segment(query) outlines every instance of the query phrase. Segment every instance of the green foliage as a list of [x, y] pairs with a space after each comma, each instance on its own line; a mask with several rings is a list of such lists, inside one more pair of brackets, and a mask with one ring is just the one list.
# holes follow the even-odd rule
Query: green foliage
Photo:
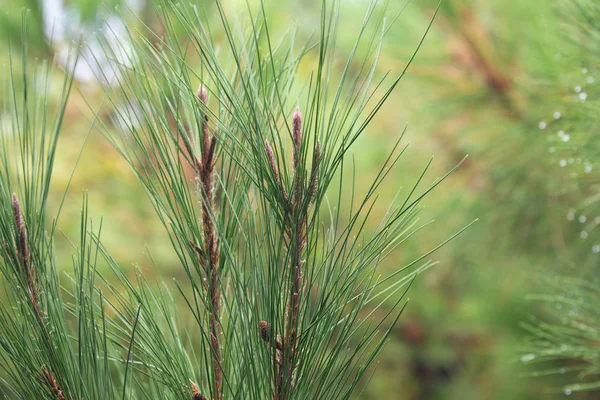
[[592, 391], [600, 388], [598, 377], [600, 362], [597, 343], [600, 336], [600, 324], [597, 311], [599, 288], [597, 281], [566, 277], [557, 277], [544, 280], [547, 286], [546, 294], [531, 296], [532, 300], [540, 301], [544, 306], [544, 320], [532, 320], [526, 327], [533, 335], [527, 346], [529, 352], [520, 357], [522, 361], [536, 368], [533, 376], [562, 375], [571, 382], [564, 385], [560, 390], [568, 395], [576, 391]]
[[597, 45], [592, 39], [598, 35], [600, 10], [595, 2], [581, 0], [564, 4], [558, 9], [566, 16], [564, 30], [568, 39], [568, 44], [555, 62], [566, 64], [565, 72], [559, 85], [555, 90], [561, 94], [550, 119], [539, 122], [539, 129], [546, 134], [547, 154], [545, 158], [557, 184], [557, 192], [570, 206], [564, 217], [561, 229], [561, 261], [550, 267], [558, 272], [556, 277], [549, 277], [547, 272], [541, 280], [544, 284], [539, 290], [540, 294], [531, 297], [541, 303], [539, 317], [529, 322], [526, 326], [532, 337], [526, 348], [527, 353], [521, 357], [523, 361], [536, 367], [534, 375], [563, 374], [561, 391], [568, 395], [576, 391], [597, 390], [600, 386], [597, 375], [599, 358], [598, 347], [599, 322], [597, 317], [598, 293], [597, 270], [600, 247], [599, 241], [600, 213], [598, 206], [598, 168], [597, 161], [599, 148], [595, 137], [598, 124], [597, 112], [599, 104], [595, 82], [598, 77], [596, 65], [599, 55]]
[[[93, 229], [84, 197], [79, 243], [74, 246], [74, 272], [61, 281], [55, 251], [56, 222], [46, 227], [48, 189], [71, 81], [67, 73], [56, 113], [47, 107], [46, 89], [48, 72], [34, 73], [33, 85], [29, 84], [27, 64], [22, 65], [23, 86], [16, 86], [9, 70], [3, 104], [12, 121], [3, 137], [1, 192], [2, 273], [7, 295], [0, 304], [0, 355], [5, 360], [1, 391], [10, 398], [205, 398], [347, 398], [359, 392], [369, 380], [370, 367], [382, 349], [406, 304], [406, 293], [416, 275], [434, 264], [428, 256], [442, 245], [437, 244], [405, 265], [385, 274], [377, 268], [387, 256], [427, 226], [417, 216], [421, 200], [449, 175], [420, 188], [431, 161], [408, 190], [400, 191], [383, 216], [373, 214], [379, 191], [407, 148], [400, 147], [401, 129], [376, 175], [363, 194], [358, 194], [355, 165], [348, 155], [404, 75], [407, 66], [396, 75], [376, 73], [383, 35], [390, 29], [376, 1], [369, 6], [351, 51], [346, 56], [335, 53], [338, 34], [340, 2], [323, 2], [318, 34], [299, 47], [294, 30], [282, 35], [271, 31], [263, 7], [238, 13], [219, 1], [215, 9], [182, 3], [161, 2], [156, 6], [164, 31], [163, 35], [130, 33], [132, 48], [105, 47], [122, 68], [123, 80], [106, 94], [114, 118], [104, 120], [99, 109], [93, 120], [130, 165], [163, 223], [185, 275], [184, 281], [151, 281], [138, 269], [133, 280], [102, 245], [99, 228]], [[307, 82], [296, 82], [298, 68], [316, 62]], [[339, 76], [334, 67], [342, 59], [345, 66]], [[376, 229], [367, 233], [364, 226], [376, 220]], [[99, 262], [109, 265], [107, 271], [98, 271]]]

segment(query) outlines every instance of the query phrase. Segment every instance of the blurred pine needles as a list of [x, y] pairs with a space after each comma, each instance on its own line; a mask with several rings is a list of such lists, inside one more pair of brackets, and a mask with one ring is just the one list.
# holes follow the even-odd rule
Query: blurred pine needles
[[598, 259], [600, 251], [600, 211], [598, 199], [598, 151], [597, 136], [599, 103], [594, 83], [599, 78], [597, 65], [600, 54], [596, 39], [600, 34], [600, 6], [595, 2], [587, 0], [577, 0], [572, 2], [561, 2], [559, 6], [564, 16], [564, 30], [566, 39], [572, 48], [562, 56], [573, 66], [563, 77], [564, 85], [558, 88], [563, 94], [551, 118], [540, 122], [538, 127], [544, 132], [547, 146], [546, 161], [555, 172], [556, 180], [561, 182], [559, 194], [569, 201], [570, 207], [563, 220], [563, 231], [564, 243], [561, 249], [561, 259], [553, 267], [555, 274], [541, 274], [541, 286], [537, 293], [529, 296], [540, 305], [540, 312], [525, 325], [530, 337], [520, 359], [533, 369], [533, 376], [563, 375], [563, 383], [560, 387], [552, 386], [548, 390], [559, 391], [566, 395], [582, 391], [597, 391], [600, 387], [599, 371], [600, 363], [600, 322], [597, 309], [600, 300], [598, 296], [599, 284], [597, 276]]

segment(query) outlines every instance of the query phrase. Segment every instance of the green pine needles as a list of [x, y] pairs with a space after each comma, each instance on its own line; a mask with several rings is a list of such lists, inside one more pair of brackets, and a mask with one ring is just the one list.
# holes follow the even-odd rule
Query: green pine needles
[[600, 333], [597, 306], [599, 301], [600, 287], [597, 279], [584, 279], [577, 277], [557, 276], [544, 279], [545, 293], [530, 296], [531, 299], [540, 302], [543, 306], [543, 316], [533, 319], [524, 326], [532, 334], [526, 345], [526, 352], [521, 357], [521, 361], [530, 365], [534, 371], [530, 375], [537, 376], [558, 375], [563, 386], [558, 387], [550, 387], [548, 391], [560, 391], [567, 395], [581, 391], [595, 391], [600, 390], [598, 344]]
[[[2, 134], [0, 197], [1, 272], [5, 290], [0, 307], [0, 392], [9, 398], [98, 399], [342, 399], [357, 395], [368, 382], [375, 361], [406, 304], [406, 292], [418, 273], [435, 264], [428, 257], [441, 245], [386, 274], [378, 269], [383, 260], [425, 226], [417, 217], [420, 201], [446, 177], [420, 188], [429, 164], [408, 190], [401, 190], [384, 215], [374, 215], [373, 209], [380, 186], [399, 184], [385, 180], [407, 148], [400, 146], [401, 132], [372, 182], [357, 184], [350, 152], [363, 135], [407, 69], [395, 77], [376, 68], [383, 36], [397, 16], [376, 0], [368, 8], [350, 54], [337, 54], [339, 2], [322, 2], [319, 33], [298, 46], [299, 31], [291, 30], [275, 39], [263, 7], [234, 11], [233, 4], [159, 1], [155, 10], [162, 30], [131, 29], [122, 47], [105, 41], [105, 51], [117, 64], [120, 78], [107, 91], [103, 107], [95, 113], [94, 123], [128, 162], [163, 222], [186, 279], [149, 282], [138, 268], [133, 278], [121, 268], [101, 242], [101, 225], [93, 227], [84, 197], [79, 243], [74, 244], [73, 273], [65, 275], [54, 246], [56, 221], [48, 227], [46, 209], [56, 145], [71, 83], [66, 77], [55, 115], [44, 91], [52, 75], [40, 70], [32, 76], [24, 64], [21, 86], [14, 70], [5, 77], [3, 112], [12, 118]], [[296, 80], [300, 67], [312, 69], [308, 79]], [[333, 67], [344, 59], [341, 75]], [[108, 106], [113, 118], [102, 118]]]

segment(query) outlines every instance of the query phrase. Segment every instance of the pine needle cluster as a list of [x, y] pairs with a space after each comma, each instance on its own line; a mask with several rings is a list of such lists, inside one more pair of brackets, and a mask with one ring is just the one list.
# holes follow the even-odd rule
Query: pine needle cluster
[[[406, 305], [406, 293], [417, 274], [434, 264], [428, 257], [444, 242], [385, 276], [376, 268], [387, 256], [427, 225], [416, 217], [420, 203], [446, 176], [421, 189], [426, 170], [380, 217], [372, 214], [379, 187], [391, 184], [385, 178], [407, 148], [400, 147], [401, 129], [379, 173], [362, 196], [357, 193], [349, 153], [406, 72], [379, 74], [376, 68], [388, 22], [380, 11], [388, 6], [375, 1], [368, 7], [351, 53], [345, 55], [345, 69], [336, 78], [333, 67], [341, 58], [335, 51], [340, 2], [323, 2], [318, 34], [299, 47], [294, 30], [274, 40], [263, 7], [238, 13], [219, 1], [210, 6], [159, 1], [155, 9], [163, 31], [129, 31], [128, 48], [104, 48], [122, 68], [122, 80], [107, 91], [105, 105], [112, 110], [112, 119], [104, 119], [98, 110], [94, 122], [130, 165], [164, 225], [186, 279], [149, 281], [139, 268], [131, 279], [101, 243], [101, 226], [93, 227], [84, 196], [79, 243], [74, 244], [73, 273], [59, 278], [62, 263], [55, 252], [56, 221], [48, 227], [46, 215], [48, 193], [60, 130], [72, 81], [68, 73], [61, 88], [62, 98], [55, 114], [47, 105], [47, 92], [31, 89], [48, 86], [48, 72], [31, 74], [23, 64], [24, 87], [17, 86], [11, 70], [6, 78], [4, 104], [11, 119], [10, 134], [2, 134], [0, 190], [0, 268], [7, 294], [0, 303], [0, 355], [3, 359], [0, 392], [10, 398], [92, 399], [109, 398], [214, 399], [342, 399], [358, 393], [368, 381], [371, 368]], [[296, 82], [297, 70], [304, 61], [317, 65], [308, 82]], [[108, 272], [97, 271], [99, 262], [109, 265]]]

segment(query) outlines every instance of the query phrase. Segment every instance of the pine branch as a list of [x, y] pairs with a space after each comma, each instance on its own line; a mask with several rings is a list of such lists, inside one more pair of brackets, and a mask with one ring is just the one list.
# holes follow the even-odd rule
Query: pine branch
[[303, 285], [302, 265], [304, 261], [303, 254], [307, 241], [307, 223], [310, 206], [313, 201], [318, 181], [318, 168], [320, 160], [320, 143], [316, 144], [313, 156], [313, 165], [309, 183], [307, 188], [303, 173], [306, 169], [302, 155], [302, 115], [298, 107], [294, 112], [292, 120], [293, 154], [293, 168], [294, 178], [293, 193], [289, 202], [290, 196], [286, 193], [283, 187], [271, 146], [267, 140], [265, 144], [265, 150], [272, 171], [273, 177], [281, 191], [282, 197], [285, 201], [281, 209], [288, 210], [285, 220], [284, 234], [287, 239], [288, 250], [293, 253], [290, 274], [291, 280], [288, 284], [288, 298], [286, 304], [286, 317], [284, 325], [284, 338], [281, 342], [277, 339], [269, 338], [268, 333], [270, 325], [263, 320], [260, 324], [260, 329], [262, 340], [275, 343], [273, 347], [277, 350], [277, 360], [281, 359], [277, 366], [274, 399], [279, 400], [288, 399], [294, 387], [294, 376], [297, 360], [297, 341], [299, 325], [299, 310]]
[[31, 260], [31, 255], [28, 243], [28, 235], [23, 218], [20, 204], [15, 193], [12, 194], [12, 207], [17, 233], [17, 248], [23, 271], [25, 273], [29, 295], [38, 315], [41, 315], [39, 308], [38, 294], [39, 290], [35, 273]]
[[35, 312], [36, 319], [44, 335], [44, 339], [47, 345], [51, 346], [49, 333], [44, 322], [44, 316], [40, 307], [39, 299], [40, 295], [40, 289], [35, 270], [31, 258], [31, 254], [28, 242], [29, 241], [27, 229], [23, 217], [20, 204], [15, 193], [12, 194], [12, 207], [17, 233], [17, 249], [23, 272], [25, 273], [27, 285], [27, 289], [30, 300]]
[[[133, 283], [95, 236], [89, 245], [85, 211], [82, 216], [81, 250], [72, 287], [61, 289], [54, 263], [51, 235], [40, 234], [43, 223], [35, 194], [26, 219], [31, 236], [29, 242], [43, 287], [43, 300], [33, 288], [37, 283], [31, 253], [20, 243], [27, 234], [24, 223], [7, 213], [4, 242], [10, 267], [5, 275], [19, 297], [25, 297], [24, 286], [37, 296], [56, 346], [39, 347], [39, 330], [29, 309], [20, 324], [6, 318], [16, 306], [0, 310], [1, 332], [8, 343], [29, 333], [19, 350], [6, 356], [11, 360], [20, 360], [39, 376], [39, 365], [48, 365], [47, 394], [67, 392], [66, 397], [143, 397], [159, 388], [162, 397], [224, 400], [225, 396], [259, 399], [349, 398], [389, 335], [401, 311], [402, 288], [416, 272], [387, 285], [399, 271], [380, 280], [374, 271], [382, 259], [413, 233], [414, 216], [419, 197], [390, 208], [372, 236], [362, 234], [379, 186], [399, 156], [393, 151], [357, 208], [353, 196], [347, 221], [339, 216], [345, 205], [348, 172], [342, 161], [396, 86], [396, 79], [387, 90], [375, 82], [379, 32], [369, 39], [371, 8], [360, 28], [356, 44], [361, 51], [351, 53], [339, 81], [331, 81], [338, 63], [331, 51], [335, 44], [337, 8], [323, 5], [320, 36], [299, 49], [292, 36], [272, 46], [265, 20], [249, 18], [250, 29], [239, 29], [217, 1], [215, 9], [159, 1], [166, 33], [159, 38], [160, 51], [133, 35], [132, 66], [122, 69], [122, 79], [106, 96], [123, 119], [134, 123], [121, 126], [119, 131], [99, 125], [136, 172], [168, 234], [191, 287], [191, 294], [174, 282], [190, 310], [184, 315], [166, 285], [149, 284], [141, 273]], [[281, 163], [282, 139], [277, 135], [294, 96], [307, 105], [304, 116], [296, 108], [291, 121], [293, 161]], [[318, 52], [317, 70], [306, 91], [299, 91], [295, 80], [302, 57], [312, 50]], [[209, 122], [219, 127], [219, 139], [210, 133], [206, 91], [202, 85], [195, 94], [190, 85], [197, 80], [209, 83], [219, 95], [219, 110]], [[357, 316], [368, 306], [374, 312], [393, 295], [397, 300], [383, 319], [372, 325]], [[312, 211], [327, 192], [339, 214], [329, 221]], [[96, 246], [121, 285], [96, 273]], [[26, 382], [25, 374], [17, 370], [10, 382], [19, 398], [39, 389], [40, 381], [23, 390], [12, 382]], [[199, 388], [186, 380], [194, 375], [206, 380]], [[215, 189], [215, 158], [219, 157], [219, 187]], [[64, 323], [62, 309], [66, 309], [77, 324]], [[340, 192], [327, 190], [339, 175]], [[127, 364], [110, 362], [122, 358], [123, 349], [128, 349]], [[272, 372], [264, 365], [267, 352], [272, 358]], [[180, 47], [180, 35], [187, 37], [190, 46]], [[200, 340], [204, 345], [197, 352], [189, 347]], [[382, 28], [383, 18], [376, 17], [374, 29]], [[198, 185], [190, 191], [190, 174]], [[222, 32], [216, 43], [210, 32]], [[195, 329], [189, 330], [188, 319], [193, 318]], [[115, 42], [108, 51], [121, 50]], [[188, 57], [195, 48], [198, 57]], [[61, 301], [71, 295], [72, 303]], [[258, 337], [255, 325], [260, 319]], [[25, 286], [26, 275], [32, 283]]]
[[[222, 390], [223, 376], [221, 355], [219, 341], [221, 335], [220, 314], [220, 294], [218, 267], [220, 255], [218, 238], [212, 217], [213, 211], [213, 178], [215, 162], [214, 157], [217, 139], [214, 134], [211, 138], [209, 134], [208, 118], [205, 112], [201, 117], [202, 147], [202, 160], [195, 156], [190, 145], [186, 146], [190, 159], [195, 160], [198, 171], [197, 179], [201, 186], [201, 199], [204, 249], [190, 241], [197, 254], [208, 278], [206, 286], [210, 306], [209, 315], [209, 321], [211, 354], [213, 361], [213, 369], [215, 381], [215, 400], [223, 400]], [[207, 92], [204, 87], [200, 87], [197, 96], [205, 108], [207, 104]]]

